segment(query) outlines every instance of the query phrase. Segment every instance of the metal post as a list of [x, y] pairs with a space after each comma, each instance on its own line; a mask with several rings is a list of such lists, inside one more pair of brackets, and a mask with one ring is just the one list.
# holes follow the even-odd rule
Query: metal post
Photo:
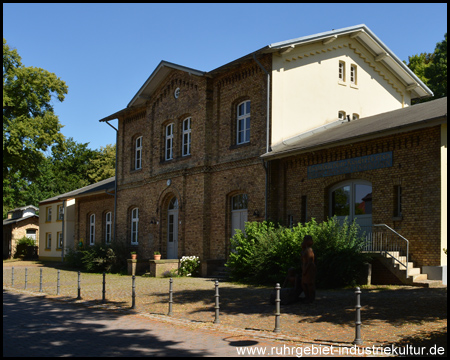
[[25, 284], [24, 289], [27, 289], [27, 268], [25, 268]]
[[105, 303], [106, 301], [105, 295], [106, 293], [106, 285], [105, 276], [105, 272], [103, 272], [103, 276], [102, 291], [102, 303]]
[[40, 269], [40, 287], [39, 292], [43, 292], [42, 285], [42, 276], [43, 278], [42, 273], [42, 269]]
[[276, 307], [275, 320], [275, 327], [274, 332], [277, 333], [281, 331], [280, 326], [280, 301], [281, 303], [280, 296], [280, 290], [281, 288], [279, 283], [277, 283], [275, 287], [276, 295], [275, 303]]
[[82, 272], [78, 271], [78, 295], [76, 299], [79, 300], [81, 300], [81, 294], [80, 279], [81, 273]]
[[57, 295], [60, 295], [60, 270], [57, 270]]
[[12, 267], [11, 283], [11, 286], [14, 287], [14, 267]]
[[135, 309], [136, 308], [135, 303], [135, 275], [133, 275], [132, 278], [132, 304], [131, 309]]
[[174, 279], [170, 278], [169, 285], [169, 310], [167, 315], [170, 316], [172, 315], [172, 311], [173, 295], [173, 287], [172, 289], [173, 284], [173, 280]]
[[360, 296], [361, 292], [359, 287], [356, 287], [356, 292], [355, 290], [356, 298], [356, 317], [355, 326], [356, 324], [355, 333], [355, 338], [353, 342], [353, 344], [357, 345], [361, 345], [362, 344], [361, 335], [361, 315], [360, 311], [361, 307], [360, 302]]
[[219, 316], [219, 283], [217, 279], [215, 282], [215, 317], [214, 324], [218, 324], [220, 323]]

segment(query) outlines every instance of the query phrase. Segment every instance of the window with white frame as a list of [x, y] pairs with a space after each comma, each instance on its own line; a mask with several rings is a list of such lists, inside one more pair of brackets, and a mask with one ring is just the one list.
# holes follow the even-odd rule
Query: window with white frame
[[241, 144], [250, 142], [250, 101], [246, 101], [239, 104], [237, 108], [237, 144]]
[[105, 243], [108, 244], [111, 242], [111, 238], [112, 220], [112, 214], [111, 212], [107, 212], [105, 216]]
[[137, 245], [138, 243], [138, 230], [139, 216], [139, 212], [138, 208], [134, 208], [131, 213], [131, 244], [133, 245]]
[[350, 80], [351, 84], [356, 85], [357, 83], [357, 69], [356, 65], [352, 64], [350, 67]]
[[166, 144], [165, 151], [165, 160], [169, 160], [173, 159], [173, 134], [174, 124], [172, 123], [166, 126], [165, 146]]
[[46, 249], [51, 249], [51, 233], [46, 233]]
[[339, 61], [339, 81], [344, 82], [345, 82], [345, 62], [341, 61]]
[[191, 139], [191, 117], [187, 118], [183, 121], [183, 130], [182, 149], [182, 156], [186, 156], [190, 155]]
[[62, 232], [58, 232], [57, 235], [57, 249], [62, 249], [63, 239], [63, 234]]
[[90, 245], [94, 245], [95, 243], [95, 214], [91, 214], [93, 215], [90, 215], [89, 228], [89, 243]]
[[64, 214], [64, 210], [63, 205], [58, 205], [58, 220], [63, 220]]
[[341, 120], [341, 121], [346, 120], [346, 115], [345, 111], [339, 111], [338, 114], [338, 119]]
[[35, 241], [36, 243], [36, 234], [37, 230], [35, 229], [27, 229], [26, 232], [26, 237], [31, 239]]
[[135, 170], [140, 169], [141, 169], [142, 165], [142, 135], [135, 140]]

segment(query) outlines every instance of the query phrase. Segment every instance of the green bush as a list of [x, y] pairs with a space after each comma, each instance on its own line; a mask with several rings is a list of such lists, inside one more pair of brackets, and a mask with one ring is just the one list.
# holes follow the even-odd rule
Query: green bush
[[231, 252], [226, 266], [230, 268], [231, 279], [245, 282], [263, 284], [282, 283], [289, 268], [293, 266], [300, 275], [301, 272], [301, 246], [303, 238], [306, 234], [312, 235], [314, 240], [313, 248], [315, 255], [317, 270], [316, 284], [320, 287], [338, 287], [348, 285], [353, 285], [364, 268], [364, 264], [368, 257], [360, 252], [363, 240], [359, 233], [359, 228], [357, 223], [340, 225], [335, 217], [319, 225], [314, 219], [304, 225], [299, 224], [291, 229], [280, 226], [270, 222], [246, 222], [245, 233], [238, 231], [231, 240]]
[[126, 255], [128, 252], [126, 248], [120, 244], [112, 245], [97, 244], [82, 250], [75, 250], [69, 249], [68, 253], [65, 256], [65, 260], [69, 266], [89, 272], [97, 272], [122, 273], [126, 270], [127, 264]]
[[27, 247], [30, 246], [36, 246], [36, 241], [28, 237], [25, 236], [17, 240], [15, 253], [14, 254], [14, 258], [25, 257], [27, 254]]

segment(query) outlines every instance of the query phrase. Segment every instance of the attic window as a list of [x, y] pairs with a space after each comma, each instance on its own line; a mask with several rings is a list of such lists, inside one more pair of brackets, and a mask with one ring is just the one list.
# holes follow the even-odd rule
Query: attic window
[[338, 114], [338, 119], [342, 121], [346, 120], [346, 115], [345, 111], [339, 111]]
[[352, 118], [352, 120], [358, 120], [359, 118], [359, 114], [353, 113]]

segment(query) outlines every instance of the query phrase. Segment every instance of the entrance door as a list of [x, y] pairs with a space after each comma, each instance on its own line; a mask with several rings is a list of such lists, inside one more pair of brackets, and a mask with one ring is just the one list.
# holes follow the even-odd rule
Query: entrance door
[[234, 236], [238, 228], [243, 232], [245, 231], [245, 222], [247, 222], [248, 216], [248, 211], [247, 209], [248, 205], [247, 194], [240, 194], [233, 197], [231, 206], [232, 210], [231, 215], [231, 235]]
[[361, 228], [362, 232], [371, 233], [372, 219], [372, 186], [370, 182], [359, 180], [361, 181], [350, 181], [339, 184], [331, 189], [330, 197], [331, 207], [331, 216], [336, 215], [338, 220], [342, 223], [347, 216], [349, 224], [355, 220]]
[[170, 202], [168, 210], [168, 221], [167, 244], [167, 259], [178, 259], [178, 202], [176, 198], [173, 198]]

